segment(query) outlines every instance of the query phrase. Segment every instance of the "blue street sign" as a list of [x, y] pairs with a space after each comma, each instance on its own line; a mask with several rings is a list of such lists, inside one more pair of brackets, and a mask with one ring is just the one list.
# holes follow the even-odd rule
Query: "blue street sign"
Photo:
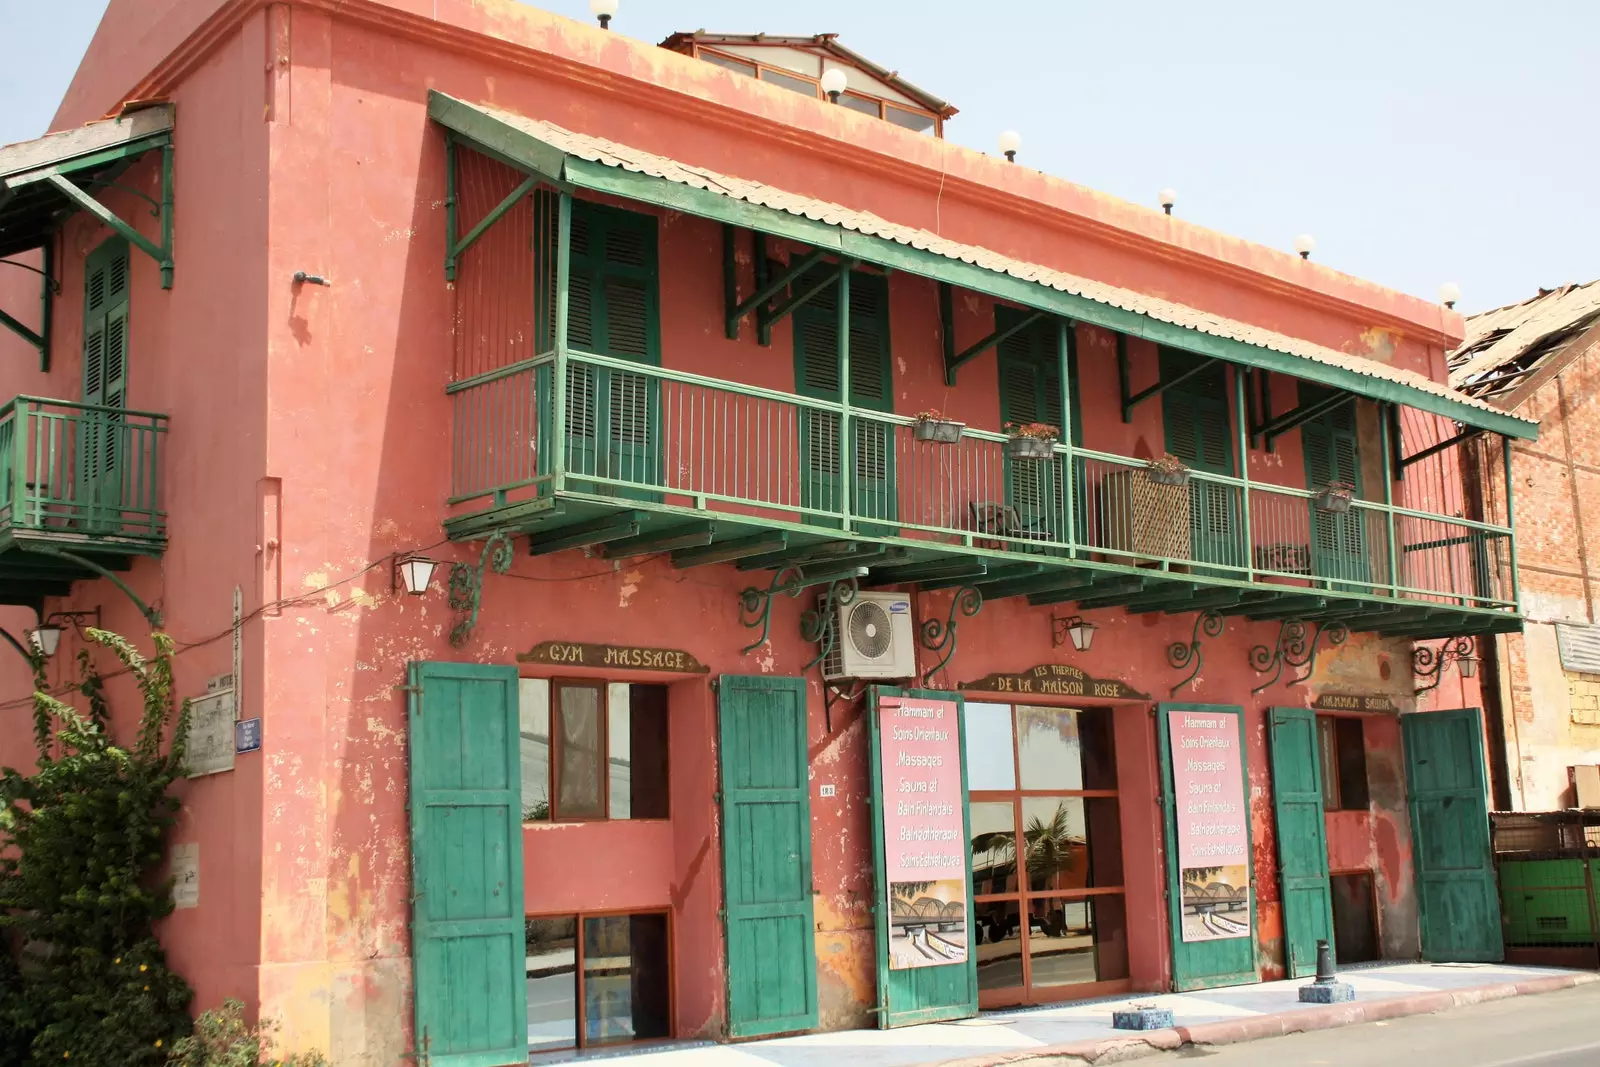
[[236, 721], [235, 726], [235, 741], [236, 753], [244, 753], [257, 751], [261, 750], [263, 738], [262, 721], [259, 717], [246, 720]]

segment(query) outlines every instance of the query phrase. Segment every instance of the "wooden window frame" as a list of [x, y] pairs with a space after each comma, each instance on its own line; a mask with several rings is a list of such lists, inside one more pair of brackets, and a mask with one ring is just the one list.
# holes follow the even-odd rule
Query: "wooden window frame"
[[[822, 91], [820, 78], [777, 65], [764, 63], [760, 60], [730, 52], [712, 46], [696, 45], [692, 57], [699, 59], [709, 54], [756, 68], [755, 79], [769, 85], [777, 85], [762, 78], [762, 73], [769, 69], [779, 74], [811, 83], [815, 87], [817, 100], [826, 100], [828, 96]], [[932, 121], [931, 134], [938, 139], [943, 139], [943, 119], [939, 114], [918, 106], [892, 101], [880, 96], [847, 89], [844, 94], [878, 104], [878, 118], [908, 132], [921, 133], [894, 122], [888, 118], [887, 108], [891, 106], [910, 113], [921, 115]]]
[[[1370, 774], [1365, 757], [1365, 716], [1319, 713], [1315, 715], [1318, 770], [1323, 782], [1324, 813], [1335, 812], [1368, 812], [1371, 807], [1371, 791]], [[1339, 724], [1345, 721], [1356, 722], [1362, 729], [1362, 762], [1368, 802], [1361, 806], [1347, 806], [1344, 799], [1344, 784], [1341, 779]], [[1331, 750], [1333, 773], [1330, 779], [1325, 773], [1324, 754], [1325, 743]], [[1332, 797], [1332, 806], [1327, 802]]]
[[[531, 680], [544, 680], [548, 683], [549, 735], [547, 768], [551, 815], [547, 820], [523, 821], [524, 826], [621, 822], [654, 823], [670, 822], [672, 817], [670, 729], [668, 734], [666, 779], [668, 784], [666, 814], [662, 816], [613, 818], [610, 806], [611, 783], [610, 742], [610, 685], [617, 684], [632, 686], [657, 683], [566, 677], [539, 678], [528, 676]], [[599, 816], [569, 816], [559, 813], [560, 761], [558, 750], [564, 746], [557, 728], [560, 692], [569, 688], [598, 690], [602, 805], [604, 814]], [[668, 692], [662, 714], [670, 720], [670, 687], [663, 686]], [[630, 723], [634, 703], [629, 699]]]
[[[1124, 899], [1124, 924], [1128, 922], [1126, 911], [1126, 862], [1121, 885], [1032, 891], [1024, 870], [1017, 871], [1017, 890], [1003, 893], [971, 893], [971, 905], [1015, 902], [1018, 906], [1022, 978], [1020, 986], [994, 991], [979, 990], [981, 1009], [1050, 1004], [1116, 994], [1131, 990], [1131, 977], [1035, 988], [1032, 981], [1030, 906], [1035, 900], [1092, 900], [1098, 897], [1118, 896]], [[983, 700], [1010, 708], [1015, 789], [1007, 790], [969, 790], [967, 803], [1012, 803], [1015, 838], [1019, 855], [1025, 841], [1023, 801], [1030, 797], [1060, 799], [1114, 799], [1118, 804], [1119, 825], [1121, 817], [1120, 780], [1118, 789], [1023, 789], [1019, 740], [1016, 724], [1016, 708], [1026, 706], [1066, 712], [1103, 711], [1115, 715], [1116, 706], [1087, 703], [1061, 704], [1012, 700]], [[1040, 991], [1071, 991], [1066, 995], [1040, 995]], [[1120, 824], [1117, 847], [1122, 848]], [[1015, 989], [1020, 996], [998, 995], [1008, 994]], [[969, 942], [976, 946], [969, 931]]]
[[[677, 1008], [676, 934], [673, 910], [670, 906], [652, 907], [527, 913], [524, 920], [561, 919], [571, 917], [575, 918], [574, 978], [575, 1044], [558, 1048], [540, 1048], [535, 1055], [593, 1048], [617, 1049], [674, 1040], [678, 1037]], [[586, 1039], [583, 989], [584, 983], [584, 923], [586, 919], [637, 915], [663, 915], [666, 919], [667, 941], [666, 950], [668, 979], [668, 1035], [663, 1038], [651, 1038], [589, 1044]]]

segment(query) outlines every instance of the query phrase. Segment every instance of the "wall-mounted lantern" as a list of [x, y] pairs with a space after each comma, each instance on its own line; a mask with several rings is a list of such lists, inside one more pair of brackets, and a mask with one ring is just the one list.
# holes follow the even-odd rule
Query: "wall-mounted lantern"
[[101, 614], [97, 606], [93, 610], [56, 612], [44, 618], [34, 629], [27, 631], [25, 635], [34, 652], [48, 659], [56, 653], [65, 627], [69, 625], [81, 635], [86, 623], [96, 628], [100, 627]]
[[392, 591], [399, 591], [402, 587], [407, 594], [417, 596], [424, 595], [428, 591], [434, 571], [439, 566], [438, 562], [427, 557], [415, 554], [408, 554], [395, 559], [392, 577]]
[[1077, 652], [1088, 652], [1092, 645], [1097, 626], [1084, 620], [1080, 616], [1062, 617], [1052, 615], [1052, 647], [1059, 647], [1069, 639]]

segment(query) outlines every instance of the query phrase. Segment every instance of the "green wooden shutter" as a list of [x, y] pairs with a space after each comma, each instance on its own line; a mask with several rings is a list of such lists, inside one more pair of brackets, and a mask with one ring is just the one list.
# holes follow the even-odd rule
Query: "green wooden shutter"
[[870, 752], [875, 883], [874, 904], [879, 920], [875, 925], [879, 1028], [888, 1028], [976, 1016], [978, 1012], [977, 972], [978, 946], [971, 938], [973, 902], [969, 894], [967, 919], [968, 941], [967, 961], [960, 964], [894, 970], [889, 967], [889, 926], [886, 903], [889, 893], [885, 870], [886, 847], [883, 838], [884, 821], [875, 814], [894, 801], [892, 791], [886, 798], [882, 776], [882, 738], [878, 704], [880, 697], [906, 697], [953, 701], [957, 708], [956, 730], [961, 740], [961, 788], [966, 845], [966, 879], [972, 887], [971, 825], [967, 786], [964, 697], [956, 693], [872, 686], [870, 692]]
[[1281, 896], [1284, 918], [1286, 963], [1290, 979], [1316, 973], [1316, 941], [1325, 940], [1334, 945], [1328, 861], [1316, 718], [1309, 709], [1275, 708], [1271, 712], [1270, 743]]
[[518, 692], [517, 671], [513, 666], [424, 662], [410, 664], [410, 804], [413, 872], [412, 935], [417, 1050], [434, 1067], [499, 1067], [527, 1060], [525, 915], [521, 827]]
[[[1207, 717], [1232, 716], [1238, 724], [1238, 746], [1243, 795], [1248, 806], [1250, 795], [1242, 707], [1179, 703], [1159, 703], [1157, 728], [1161, 776], [1161, 797], [1164, 821], [1170, 942], [1172, 947], [1174, 989], [1182, 991], [1250, 983], [1258, 979], [1255, 963], [1257, 902], [1255, 897], [1253, 863], [1249, 863], [1251, 936], [1207, 941], [1184, 941], [1182, 937], [1182, 878], [1177, 837], [1176, 804], [1181, 801], [1174, 793], [1173, 760], [1183, 755], [1172, 752], [1168, 715], [1189, 712], [1203, 713]], [[1251, 835], [1248, 810], [1237, 815], [1245, 821], [1247, 841]]]
[[[1054, 320], [1045, 320], [1002, 341], [996, 348], [1002, 423], [1042, 422], [1061, 427], [1064, 419], [1062, 414], [1058, 324]], [[1065, 525], [1063, 459], [1058, 457], [1050, 461], [1005, 459], [1005, 503], [1016, 512], [1020, 534], [1025, 537], [1060, 540]], [[1082, 434], [1075, 346], [1069, 333], [1068, 370], [1072, 417], [1072, 443], [1082, 445]], [[995, 305], [995, 329], [1007, 329], [1028, 313], [1014, 307]], [[1080, 543], [1085, 543], [1087, 509], [1082, 505], [1081, 480], [1078, 506], [1074, 509]]]
[[[571, 349], [653, 366], [660, 365], [658, 257], [656, 217], [582, 201], [573, 201], [568, 310], [568, 344]], [[659, 495], [644, 487], [661, 485], [660, 382], [654, 377], [573, 361], [568, 366], [567, 403], [568, 469], [574, 476], [587, 474], [627, 484], [595, 487], [581, 482], [575, 488], [638, 499], [655, 499]]]
[[[1355, 401], [1351, 401], [1301, 426], [1307, 488], [1315, 489], [1335, 479], [1354, 486], [1356, 498], [1360, 500], [1362, 489]], [[1312, 570], [1316, 576], [1355, 582], [1370, 582], [1372, 573], [1365, 535], [1365, 512], [1355, 508], [1343, 513], [1321, 511], [1312, 504], [1310, 513]], [[1332, 391], [1302, 382], [1298, 394], [1298, 403], [1302, 405], [1329, 398]]]
[[[871, 411], [893, 412], [887, 279], [881, 275], [857, 271], [850, 278], [850, 404]], [[838, 366], [837, 288], [830, 285], [793, 312], [796, 393], [818, 399], [844, 402]], [[850, 510], [856, 518], [893, 520], [899, 512], [895, 481], [894, 430], [891, 424], [857, 417], [852, 421], [855, 459]], [[838, 419], [830, 413], [802, 410], [800, 421], [800, 453], [805, 463], [802, 482], [802, 506], [820, 511], [837, 511], [842, 500], [840, 481], [841, 464]], [[885, 535], [894, 531], [871, 523], [862, 532]], [[817, 276], [813, 273], [797, 285], [803, 289]]]
[[1472, 708], [1400, 715], [1407, 768], [1408, 795], [1423, 959], [1435, 962], [1497, 962], [1504, 956], [1499, 900], [1489, 834], [1480, 709]]
[[722, 822], [729, 1036], [743, 1037], [815, 1029], [818, 1019], [808, 783], [806, 688], [803, 678], [723, 675], [718, 685]]
[[[129, 247], [125, 238], [113, 237], [100, 244], [86, 259], [83, 358], [83, 403], [115, 408], [126, 406], [128, 361]], [[103, 532], [120, 527], [122, 488], [121, 416], [112, 412], [84, 411], [77, 420], [77, 437], [79, 485], [75, 496], [85, 511], [86, 528]], [[41, 487], [39, 492], [65, 495], [64, 487]]]
[[[1225, 365], [1219, 362], [1160, 394], [1166, 450], [1195, 471], [1230, 476], [1235, 474], [1230, 405]], [[1236, 488], [1195, 479], [1190, 482], [1191, 557], [1197, 561], [1238, 568], [1246, 565], [1241, 526], [1238, 520], [1240, 505]], [[1191, 369], [1202, 357], [1163, 347], [1158, 354], [1161, 380], [1173, 379]]]

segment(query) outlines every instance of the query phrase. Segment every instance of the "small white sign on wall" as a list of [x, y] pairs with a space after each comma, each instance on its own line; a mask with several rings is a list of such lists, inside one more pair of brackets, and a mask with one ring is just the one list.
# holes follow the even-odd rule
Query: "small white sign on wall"
[[176, 909], [190, 909], [198, 907], [200, 895], [199, 843], [175, 844], [171, 850], [170, 874], [173, 879], [173, 901]]
[[191, 700], [191, 720], [187, 748], [188, 777], [193, 778], [233, 770], [235, 761], [235, 713], [234, 690], [222, 689]]

